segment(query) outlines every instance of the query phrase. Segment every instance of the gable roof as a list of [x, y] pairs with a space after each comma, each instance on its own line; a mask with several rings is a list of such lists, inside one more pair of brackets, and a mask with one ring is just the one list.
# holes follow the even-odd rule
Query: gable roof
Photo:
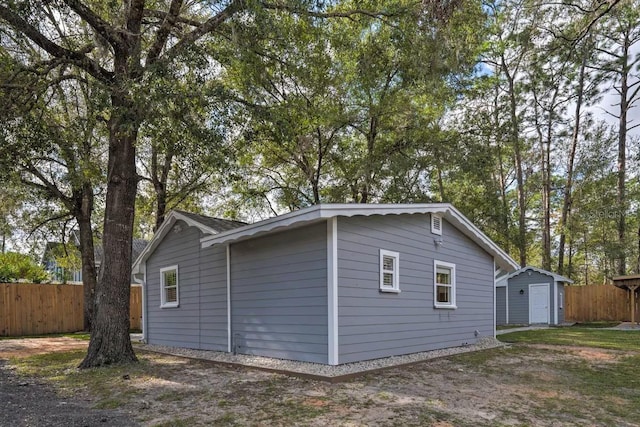
[[151, 241], [139, 253], [135, 259], [132, 269], [132, 274], [137, 274], [141, 273], [141, 267], [143, 263], [153, 252], [165, 236], [178, 220], [183, 221], [189, 225], [197, 228], [206, 235], [214, 235], [232, 230], [239, 227], [246, 226], [244, 222], [230, 220], [210, 217], [202, 215], [176, 210], [172, 210], [166, 217], [164, 221], [154, 235]]
[[[502, 276], [499, 280], [499, 282], [505, 282], [509, 279], [513, 277], [517, 276], [524, 272], [529, 271], [534, 271], [539, 273], [545, 275], [552, 277], [556, 281], [561, 282], [565, 282], [570, 284], [574, 283], [574, 281], [566, 277], [543, 269], [531, 266], [525, 266], [505, 276]], [[496, 282], [496, 286], [505, 286], [507, 283], [500, 283]]]
[[383, 215], [418, 214], [433, 213], [440, 214], [451, 224], [494, 257], [497, 266], [506, 271], [512, 271], [519, 268], [518, 264], [505, 252], [461, 213], [449, 203], [433, 203], [431, 204], [323, 204], [317, 205], [230, 230], [206, 236], [201, 239], [202, 246], [206, 247], [250, 238], [274, 232], [285, 228], [289, 229], [339, 216], [345, 217], [360, 216]]
[[[138, 239], [134, 238], [132, 241], [132, 260], [135, 261], [140, 254], [146, 247], [149, 243], [149, 241], [142, 239]], [[100, 266], [104, 257], [104, 253], [102, 245], [96, 245], [94, 251], [94, 255], [97, 268]]]
[[202, 215], [178, 210], [172, 211], [175, 212], [190, 219], [203, 225], [217, 232], [221, 232], [231, 230], [237, 228], [241, 226], [247, 225], [247, 223], [238, 221], [231, 220], [212, 217]]

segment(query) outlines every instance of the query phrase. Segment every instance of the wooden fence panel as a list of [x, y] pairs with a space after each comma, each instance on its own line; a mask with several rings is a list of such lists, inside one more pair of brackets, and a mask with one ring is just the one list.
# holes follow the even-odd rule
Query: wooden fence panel
[[133, 330], [142, 330], [142, 286], [132, 286], [130, 296], [130, 328]]
[[[619, 288], [612, 285], [588, 285], [586, 286], [565, 286], [565, 317], [566, 321], [630, 321], [630, 294], [628, 290]], [[638, 301], [636, 297], [636, 312], [638, 312]]]
[[[0, 284], [0, 336], [22, 336], [55, 333], [64, 333], [82, 331], [84, 324], [83, 320], [84, 298], [82, 285], [23, 284]], [[142, 288], [134, 285], [131, 289], [131, 302], [130, 317], [131, 329], [141, 329], [142, 319]]]

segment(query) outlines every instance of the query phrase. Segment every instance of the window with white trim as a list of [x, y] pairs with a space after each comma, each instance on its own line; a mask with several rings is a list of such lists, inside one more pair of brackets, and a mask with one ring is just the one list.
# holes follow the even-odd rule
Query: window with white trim
[[442, 235], [442, 216], [438, 214], [431, 214], [431, 232], [434, 234], [438, 235]]
[[391, 251], [380, 249], [380, 291], [385, 292], [393, 292], [397, 293], [400, 292], [399, 285], [399, 253]]
[[455, 264], [434, 260], [434, 307], [439, 308], [456, 308], [456, 287]]
[[178, 265], [164, 268], [160, 269], [161, 294], [161, 307], [178, 307], [179, 303], [179, 290], [178, 269]]

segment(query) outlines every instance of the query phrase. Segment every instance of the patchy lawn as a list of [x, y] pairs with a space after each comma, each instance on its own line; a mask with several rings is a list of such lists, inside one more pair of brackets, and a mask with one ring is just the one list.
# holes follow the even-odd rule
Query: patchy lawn
[[529, 325], [498, 325], [497, 327], [496, 325], [496, 330], [500, 331], [501, 330], [506, 330], [520, 328], [528, 326]]
[[575, 328], [610, 328], [618, 326], [622, 322], [616, 321], [595, 321], [591, 322], [578, 322], [571, 326]]
[[[118, 408], [131, 414], [145, 426], [178, 426], [233, 425], [276, 426], [304, 425], [317, 426], [399, 426], [602, 425], [633, 426], [640, 420], [640, 352], [638, 348], [639, 335], [634, 332], [621, 331], [594, 331], [594, 336], [581, 335], [571, 346], [554, 346], [549, 343], [559, 339], [556, 329], [502, 335], [525, 342], [527, 333], [537, 338], [528, 340], [539, 344], [518, 344], [508, 347], [458, 355], [370, 374], [342, 384], [331, 384], [240, 368], [224, 367], [211, 363], [139, 351], [140, 364], [79, 371], [76, 367], [85, 353], [80, 350], [35, 355], [10, 359], [11, 363], [21, 375], [40, 377], [51, 383], [65, 396], [90, 396], [96, 408]], [[598, 348], [619, 338], [617, 332], [636, 337], [635, 345], [628, 339], [614, 349]], [[609, 338], [596, 332], [612, 333]]]
[[629, 331], [623, 330], [611, 330], [580, 328], [568, 327], [570, 328], [554, 328], [535, 330], [508, 333], [497, 336], [500, 341], [508, 343], [517, 343], [540, 344], [582, 346], [609, 349], [640, 351], [640, 330]]

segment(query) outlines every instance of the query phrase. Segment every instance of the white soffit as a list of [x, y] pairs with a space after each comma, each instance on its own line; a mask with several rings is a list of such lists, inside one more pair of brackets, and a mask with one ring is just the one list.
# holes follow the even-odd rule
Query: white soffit
[[498, 266], [507, 271], [511, 271], [521, 268], [514, 260], [456, 209], [449, 203], [434, 203], [432, 204], [332, 204], [316, 205], [235, 229], [204, 237], [200, 240], [203, 248], [218, 244], [222, 244], [247, 239], [274, 232], [293, 228], [339, 216], [345, 217], [362, 216], [440, 213], [451, 224], [494, 257]]

